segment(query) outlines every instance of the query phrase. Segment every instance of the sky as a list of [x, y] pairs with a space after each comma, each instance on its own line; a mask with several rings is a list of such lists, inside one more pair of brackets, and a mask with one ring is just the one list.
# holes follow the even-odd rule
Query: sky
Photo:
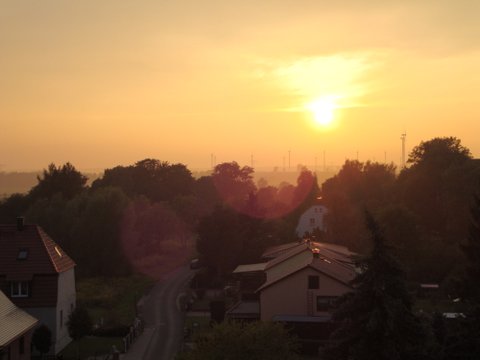
[[[253, 165], [258, 169], [282, 168], [290, 153], [291, 165], [339, 166], [347, 159], [401, 162], [401, 133], [407, 133], [406, 150], [437, 136], [457, 136], [475, 157], [480, 157], [480, 24], [480, 2], [476, 0], [406, 0], [402, 1], [360, 0], [244, 0], [240, 1], [198, 0], [70, 0], [0, 0], [0, 172], [43, 169], [50, 163], [62, 164], [68, 161], [79, 169], [96, 170], [133, 163], [146, 158], [185, 164], [191, 169], [209, 169], [213, 153], [217, 163], [235, 160], [243, 165]], [[331, 124], [316, 123], [315, 104], [329, 104]]]

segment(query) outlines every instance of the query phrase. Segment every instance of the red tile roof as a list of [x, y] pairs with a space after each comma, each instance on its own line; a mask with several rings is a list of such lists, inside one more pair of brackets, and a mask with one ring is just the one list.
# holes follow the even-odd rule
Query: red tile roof
[[[24, 225], [22, 230], [18, 230], [16, 225], [0, 225], [0, 275], [5, 275], [10, 278], [18, 280], [30, 280], [33, 274], [56, 274], [64, 272], [76, 266], [74, 262], [38, 225]], [[21, 250], [27, 251], [26, 258], [22, 260], [18, 259]]]

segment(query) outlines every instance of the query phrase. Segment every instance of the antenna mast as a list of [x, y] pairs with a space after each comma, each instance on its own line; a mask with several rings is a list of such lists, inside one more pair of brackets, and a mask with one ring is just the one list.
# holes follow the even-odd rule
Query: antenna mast
[[406, 138], [406, 134], [405, 132], [401, 135], [402, 147], [402, 156], [401, 167], [404, 168], [405, 168], [405, 163], [406, 165], [405, 158], [405, 146]]

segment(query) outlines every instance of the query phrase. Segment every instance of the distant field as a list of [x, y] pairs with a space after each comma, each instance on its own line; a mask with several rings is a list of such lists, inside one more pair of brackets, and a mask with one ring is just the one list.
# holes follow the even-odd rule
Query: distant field
[[[0, 199], [1, 199], [15, 193], [27, 193], [31, 188], [37, 184], [37, 176], [41, 175], [43, 171], [33, 171], [31, 172], [0, 172]], [[88, 179], [88, 184], [89, 184], [102, 175], [98, 173], [83, 173]]]

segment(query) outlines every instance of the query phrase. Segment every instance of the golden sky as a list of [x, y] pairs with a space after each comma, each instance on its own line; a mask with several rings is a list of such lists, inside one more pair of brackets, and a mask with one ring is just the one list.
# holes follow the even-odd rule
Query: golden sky
[[[290, 149], [292, 166], [299, 163], [313, 166], [316, 156], [321, 164], [325, 152], [327, 165], [341, 165], [346, 158], [385, 161], [399, 162], [401, 157], [401, 133], [407, 132], [407, 149], [435, 136], [458, 136], [476, 157], [480, 156], [480, 0], [406, 0], [402, 1], [374, 0], [274, 0], [178, 0], [174, 1], [152, 0], [0, 0], [0, 170], [42, 169], [52, 162], [59, 164], [70, 160], [79, 169], [97, 169], [132, 163], [147, 157], [186, 164], [192, 169], [209, 168], [211, 152], [219, 162], [235, 160], [248, 165], [253, 154], [256, 167], [268, 169], [279, 166]], [[334, 122], [326, 127], [316, 125], [308, 105], [319, 99], [335, 99]]]

